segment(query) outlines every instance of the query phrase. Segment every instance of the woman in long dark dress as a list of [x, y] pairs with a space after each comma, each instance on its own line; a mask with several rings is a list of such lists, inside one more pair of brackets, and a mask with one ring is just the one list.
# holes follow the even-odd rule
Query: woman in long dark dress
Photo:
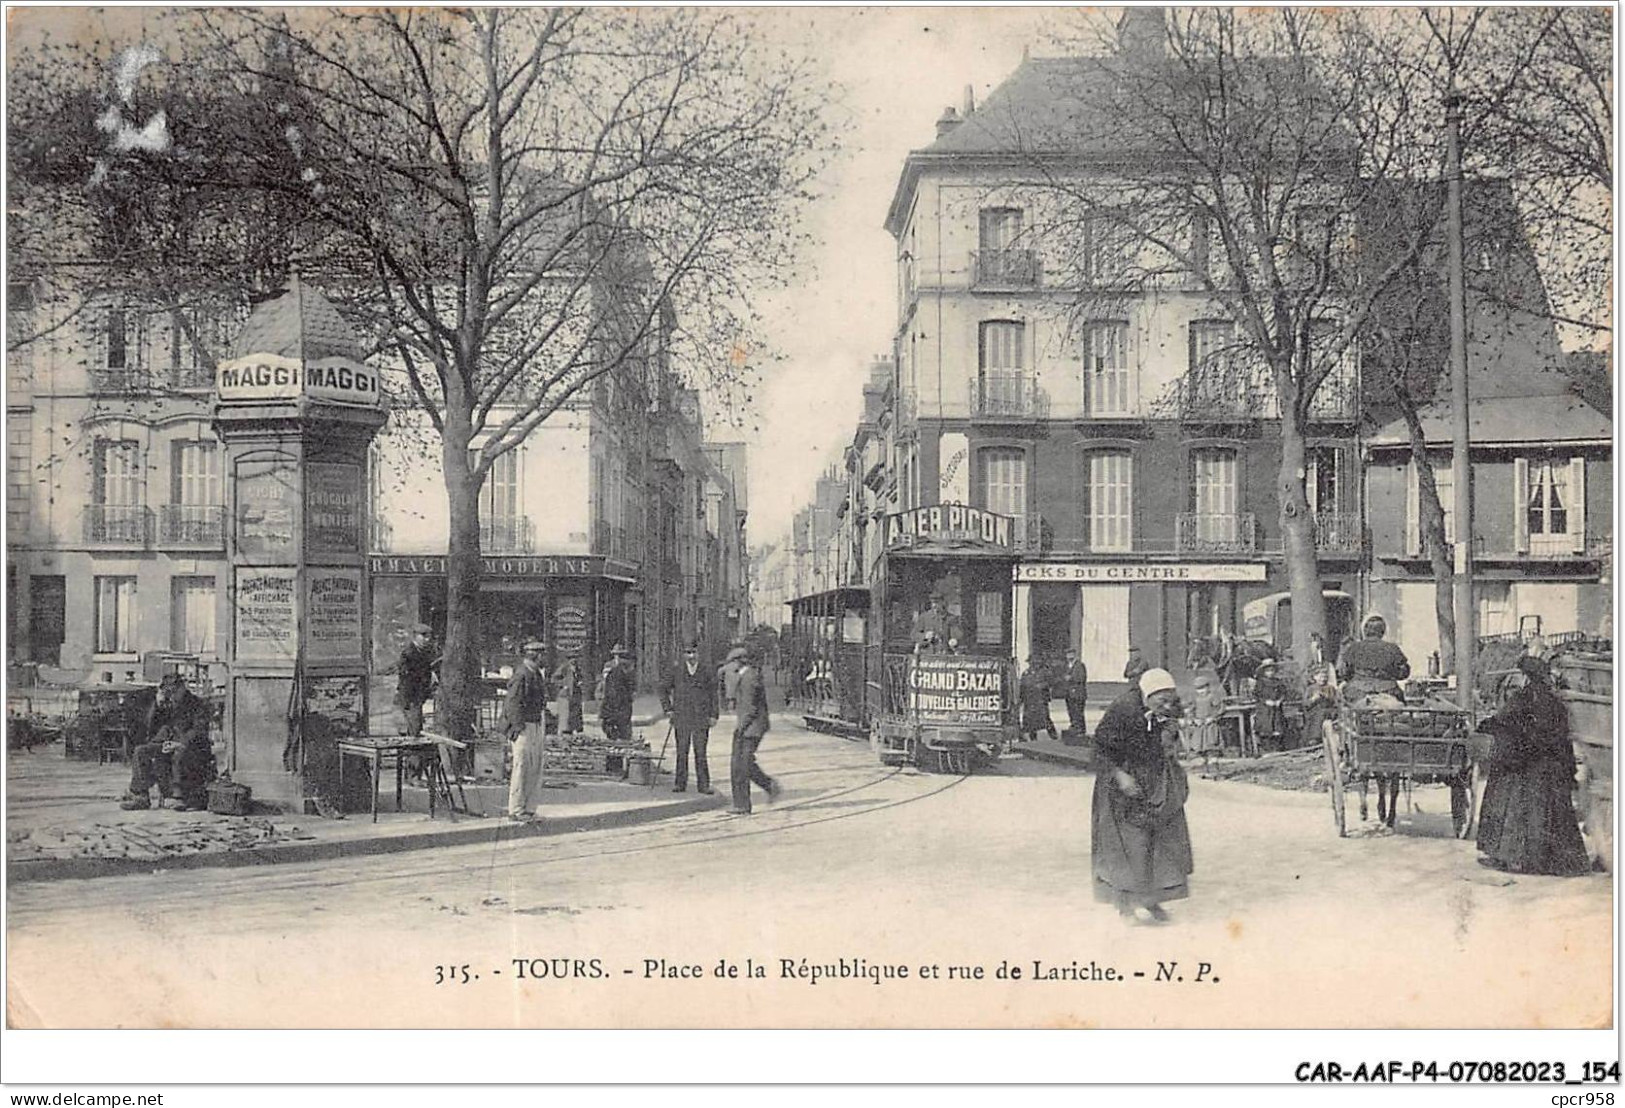
[[1554, 691], [1547, 662], [1527, 655], [1517, 665], [1528, 680], [1495, 716], [1482, 722], [1479, 729], [1495, 736], [1481, 811], [1478, 844], [1483, 864], [1517, 873], [1556, 875], [1584, 874], [1590, 866], [1571, 800], [1576, 769], [1566, 708]]
[[1096, 778], [1092, 802], [1091, 847], [1095, 898], [1113, 904], [1126, 921], [1167, 921], [1162, 902], [1188, 897], [1188, 877], [1193, 868], [1190, 838], [1184, 812], [1189, 783], [1176, 758], [1180, 703], [1170, 674], [1153, 668], [1109, 706], [1096, 730]]

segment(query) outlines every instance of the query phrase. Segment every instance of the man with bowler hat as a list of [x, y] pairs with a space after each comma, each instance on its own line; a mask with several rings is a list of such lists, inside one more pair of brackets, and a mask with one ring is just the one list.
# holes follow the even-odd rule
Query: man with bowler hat
[[677, 743], [677, 756], [673, 792], [686, 792], [688, 774], [689, 750], [693, 750], [697, 791], [702, 794], [712, 794], [707, 753], [709, 731], [717, 719], [717, 689], [713, 672], [699, 661], [699, 643], [691, 641], [685, 648], [682, 660], [667, 673], [661, 688], [662, 707], [670, 716]]
[[512, 820], [526, 822], [535, 819], [543, 782], [545, 747], [545, 719], [548, 697], [547, 680], [541, 664], [546, 645], [539, 641], [530, 641], [523, 645], [521, 664], [516, 669], [510, 682], [504, 704], [504, 718], [507, 734], [512, 743], [512, 762], [507, 816]]

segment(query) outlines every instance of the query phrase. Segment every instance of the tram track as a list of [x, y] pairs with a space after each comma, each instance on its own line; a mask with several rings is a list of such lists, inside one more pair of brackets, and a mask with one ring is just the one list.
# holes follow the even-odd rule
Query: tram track
[[[142, 883], [141, 898], [155, 897], [183, 912], [188, 904], [218, 905], [236, 898], [285, 897], [292, 899], [332, 887], [385, 889], [391, 882], [430, 882], [485, 877], [486, 889], [494, 887], [496, 874], [610, 858], [632, 858], [683, 848], [781, 835], [818, 825], [864, 817], [930, 800], [960, 786], [966, 778], [956, 775], [925, 791], [866, 798], [862, 805], [835, 812], [817, 811], [821, 806], [925, 775], [900, 767], [866, 780], [758, 810], [751, 820], [731, 820], [722, 812], [707, 812], [635, 827], [586, 832], [558, 837], [496, 837], [490, 846], [474, 845], [446, 848], [463, 859], [434, 865], [425, 853], [398, 854], [338, 862], [293, 863], [266, 869], [178, 871], [160, 876], [164, 886], [155, 886], [153, 876], [125, 876], [74, 883], [73, 905], [88, 906], [90, 886], [96, 886], [93, 900], [112, 903], [127, 899], [132, 882]], [[10, 910], [19, 925], [29, 917], [44, 918], [66, 909], [61, 890], [37, 883], [28, 892], [48, 894], [33, 904], [19, 902], [35, 899], [13, 888]], [[472, 851], [490, 851], [483, 862], [468, 858]], [[386, 858], [409, 863], [386, 869]]]

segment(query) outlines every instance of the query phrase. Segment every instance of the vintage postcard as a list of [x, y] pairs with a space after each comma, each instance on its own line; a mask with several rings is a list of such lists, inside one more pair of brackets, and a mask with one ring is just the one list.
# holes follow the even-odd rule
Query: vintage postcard
[[[6, 319], [6, 1022], [13, 1032], [124, 1029], [682, 1029], [1531, 1032], [1512, 1053], [1411, 1050], [1396, 1081], [1617, 1083], [1613, 773], [1612, 8], [1114, 7], [8, 8]], [[1267, 1036], [1226, 1053], [1234, 1078], [1310, 1084], [1381, 1078], [1329, 1045], [1250, 1063]], [[1152, 1080], [1156, 1073], [1099, 1048], [1089, 1070], [1046, 1062], [1049, 1080]]]

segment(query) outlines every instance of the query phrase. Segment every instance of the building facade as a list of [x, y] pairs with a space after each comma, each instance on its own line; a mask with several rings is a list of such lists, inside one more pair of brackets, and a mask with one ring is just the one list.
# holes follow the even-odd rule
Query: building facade
[[[1238, 328], [1196, 282], [1138, 255], [1126, 243], [1103, 241], [1089, 266], [1133, 266], [1162, 275], [1099, 304], [1088, 300], [1059, 244], [1030, 231], [1049, 222], [1046, 193], [1020, 184], [1031, 173], [1009, 121], [1047, 110], [1057, 84], [1055, 66], [1072, 71], [1089, 59], [1029, 59], [978, 109], [944, 115], [934, 144], [908, 156], [885, 224], [897, 241], [900, 307], [896, 337], [895, 471], [900, 509], [957, 502], [1013, 517], [1020, 557], [1012, 593], [1017, 658], [1056, 662], [1070, 646], [1098, 679], [1117, 679], [1132, 643], [1153, 663], [1182, 669], [1193, 642], [1239, 626], [1244, 603], [1287, 588], [1274, 488], [1280, 461], [1280, 423], [1271, 391], [1237, 369]], [[1351, 351], [1315, 396], [1307, 482], [1325, 588], [1351, 588], [1359, 574], [1363, 547], [1356, 427], [1359, 364]], [[1117, 172], [1113, 157], [1080, 155], [1071, 162], [1081, 180]]]

